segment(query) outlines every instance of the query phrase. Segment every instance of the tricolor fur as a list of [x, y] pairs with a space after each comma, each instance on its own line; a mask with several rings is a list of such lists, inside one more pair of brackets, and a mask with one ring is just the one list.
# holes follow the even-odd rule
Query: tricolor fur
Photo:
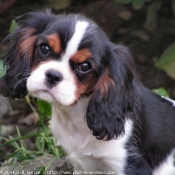
[[133, 61], [127, 48], [122, 46], [111, 43], [103, 31], [92, 21], [81, 15], [53, 15], [48, 11], [46, 12], [34, 12], [25, 14], [17, 19], [18, 26], [14, 32], [5, 39], [10, 41], [10, 46], [1, 59], [4, 63], [7, 69], [6, 74], [0, 79], [0, 88], [2, 93], [13, 98], [23, 98], [28, 92], [34, 96], [50, 102], [52, 106], [52, 111], [51, 128], [54, 136], [58, 144], [62, 145], [67, 153], [69, 159], [74, 166], [74, 170], [93, 171], [114, 171], [116, 175], [175, 175], [174, 159], [175, 137], [175, 108], [172, 102], [153, 93], [142, 85], [136, 76]]

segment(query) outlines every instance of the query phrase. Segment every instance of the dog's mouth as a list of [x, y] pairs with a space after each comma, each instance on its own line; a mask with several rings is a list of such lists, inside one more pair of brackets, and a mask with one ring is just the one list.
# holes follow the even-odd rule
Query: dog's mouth
[[38, 90], [30, 92], [32, 96], [43, 99], [44, 100], [45, 100], [50, 102], [51, 101], [46, 99], [53, 99], [53, 101], [56, 101], [56, 99], [53, 93], [46, 89], [41, 89], [39, 90]]
[[44, 79], [37, 79], [37, 81], [34, 77], [35, 74], [29, 78], [27, 82], [27, 88], [29, 93], [33, 96], [37, 98], [41, 99], [50, 103], [56, 103], [60, 104], [64, 106], [69, 106], [71, 105], [77, 100], [75, 92], [75, 87], [73, 83], [69, 83], [68, 79], [66, 82], [66, 80], [62, 83], [57, 84], [59, 85], [52, 86], [52, 87], [47, 85], [43, 80]]
[[42, 90], [41, 92], [48, 94], [54, 98], [56, 99], [54, 93], [53, 93], [49, 90]]

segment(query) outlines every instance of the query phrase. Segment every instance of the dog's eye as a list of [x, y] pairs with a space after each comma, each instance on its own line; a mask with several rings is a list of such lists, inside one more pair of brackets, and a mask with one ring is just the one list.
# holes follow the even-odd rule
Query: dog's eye
[[80, 64], [78, 68], [80, 72], [84, 72], [82, 73], [88, 72], [91, 68], [91, 67], [90, 63], [86, 62], [85, 62], [81, 64]]
[[49, 53], [50, 51], [50, 47], [48, 45], [44, 44], [42, 45], [40, 45], [40, 52], [45, 55]]

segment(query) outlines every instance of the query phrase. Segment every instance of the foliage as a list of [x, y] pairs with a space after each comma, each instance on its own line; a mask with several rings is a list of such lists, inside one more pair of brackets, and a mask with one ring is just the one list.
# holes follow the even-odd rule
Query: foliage
[[175, 42], [173, 43], [164, 51], [162, 55], [156, 63], [155, 62], [156, 67], [157, 67], [165, 71], [166, 71], [167, 74], [171, 77], [175, 79]]
[[157, 89], [153, 89], [153, 92], [162, 96], [170, 98], [169, 97], [169, 95], [167, 91], [163, 88], [159, 88]]
[[61, 0], [63, 1], [59, 0], [61, 1], [55, 0], [50, 0], [47, 2], [47, 6], [50, 8], [54, 7], [54, 9], [58, 10], [68, 8], [66, 7], [70, 6], [71, 0]]
[[[1, 77], [5, 74], [6, 70], [6, 66], [5, 68], [2, 61], [0, 61], [0, 77]], [[10, 27], [10, 34], [17, 26], [17, 24], [15, 20], [12, 20]]]
[[6, 71], [3, 65], [3, 63], [4, 62], [0, 61], [0, 77], [2, 77], [5, 73]]
[[50, 104], [45, 101], [41, 100], [42, 99], [37, 99], [37, 103], [38, 109], [40, 112], [40, 113], [45, 115], [46, 116], [51, 116], [51, 108]]
[[145, 25], [146, 27], [151, 28], [155, 27], [157, 25], [158, 13], [158, 9], [160, 8], [162, 1], [160, 0], [156, 0], [152, 2], [148, 8], [147, 15], [147, 17]]
[[[117, 3], [127, 4], [131, 3], [134, 9], [138, 10], [142, 8], [146, 3], [147, 5], [147, 16], [145, 24], [145, 27], [152, 29], [152, 28], [157, 26], [159, 10], [163, 4], [163, 1], [165, 0], [113, 0]], [[175, 79], [175, 43], [172, 43], [171, 45], [167, 47], [167, 48], [163, 53], [162, 55], [155, 64], [157, 68], [164, 70], [169, 76]], [[172, 11], [175, 15], [175, 0], [170, 0], [169, 3], [171, 3]]]
[[[12, 164], [15, 162], [23, 161], [24, 160], [31, 159], [35, 158], [40, 155], [51, 154], [55, 155], [57, 157], [61, 157], [65, 156], [65, 154], [62, 148], [56, 146], [56, 144], [54, 139], [51, 133], [50, 128], [48, 123], [45, 124], [45, 119], [47, 119], [50, 117], [47, 115], [51, 113], [47, 113], [46, 112], [47, 116], [43, 114], [41, 115], [45, 110], [45, 109], [49, 109], [49, 104], [40, 100], [39, 105], [40, 111], [39, 109], [38, 113], [40, 120], [40, 125], [38, 130], [37, 133], [25, 135], [26, 136], [21, 136], [20, 132], [17, 126], [17, 129], [16, 127], [18, 137], [16, 138], [9, 136], [9, 138], [1, 138], [6, 141], [0, 145], [0, 147], [2, 147], [10, 144], [15, 147], [16, 151], [8, 156], [4, 164], [5, 166], [8, 162], [8, 164]], [[35, 150], [29, 150], [23, 141], [24, 139], [28, 139], [26, 138], [35, 138]]]
[[[117, 3], [126, 4], [132, 4], [132, 5], [135, 10], [139, 10], [145, 5], [149, 6], [148, 7], [147, 14], [147, 16], [145, 24], [146, 27], [151, 28], [155, 27], [157, 25], [158, 13], [161, 6], [164, 0], [113, 0]], [[172, 11], [174, 12], [175, 15], [175, 0], [171, 0], [172, 7]]]
[[17, 24], [15, 20], [12, 20], [10, 27], [10, 33], [14, 32], [13, 31], [17, 26]]

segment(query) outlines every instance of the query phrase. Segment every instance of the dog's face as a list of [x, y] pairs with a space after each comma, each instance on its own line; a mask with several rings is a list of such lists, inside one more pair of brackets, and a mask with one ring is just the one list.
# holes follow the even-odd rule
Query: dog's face
[[[98, 34], [97, 26], [77, 15], [70, 15], [68, 16], [61, 16], [49, 23], [47, 25], [43, 32], [37, 35], [33, 45], [34, 46], [31, 64], [31, 71], [30, 75], [27, 80], [27, 89], [33, 96], [38, 97], [47, 101], [51, 102], [57, 102], [63, 105], [71, 105], [77, 102], [80, 98], [91, 94], [94, 89], [98, 79], [99, 73], [101, 53], [95, 52], [95, 50], [103, 50], [101, 41], [95, 38]], [[29, 45], [28, 42], [23, 44]]]
[[[137, 100], [134, 86], [135, 78], [132, 59], [126, 48], [112, 44], [108, 39], [104, 33], [95, 23], [81, 15], [52, 15], [48, 12], [35, 12], [25, 14], [18, 18], [18, 28], [10, 35], [6, 38], [12, 43], [1, 59], [7, 68], [6, 75], [0, 79], [0, 91], [6, 96], [10, 96], [13, 98], [21, 98], [25, 96], [28, 91], [34, 96], [52, 103], [57, 103], [66, 106], [75, 105], [78, 100], [91, 96], [86, 116], [87, 124], [97, 138], [102, 139], [109, 139], [119, 136], [124, 130], [124, 122], [128, 113], [135, 110], [133, 105]], [[119, 121], [114, 123], [113, 119]]]

